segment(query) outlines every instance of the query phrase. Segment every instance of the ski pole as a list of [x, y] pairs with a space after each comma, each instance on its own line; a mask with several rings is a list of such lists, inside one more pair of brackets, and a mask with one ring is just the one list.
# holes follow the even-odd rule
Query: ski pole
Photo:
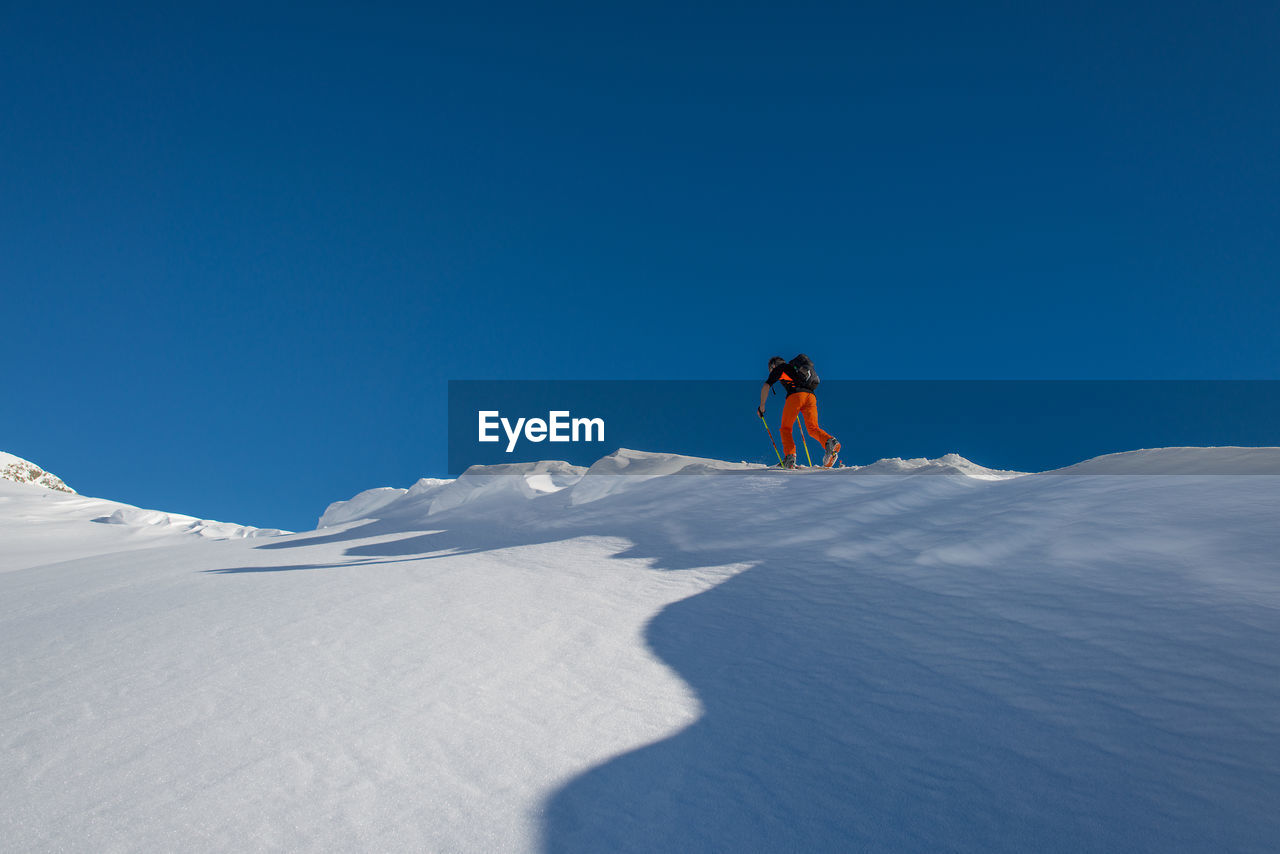
[[806, 451], [806, 458], [808, 466], [812, 469], [812, 464], [807, 441], [808, 437], [802, 416], [796, 420], [799, 423], [802, 436], [802, 440]]
[[782, 457], [773, 438], [772, 431], [768, 427], [763, 415], [759, 415], [760, 419], [764, 428], [769, 435], [772, 444], [780, 464], [782, 463]]

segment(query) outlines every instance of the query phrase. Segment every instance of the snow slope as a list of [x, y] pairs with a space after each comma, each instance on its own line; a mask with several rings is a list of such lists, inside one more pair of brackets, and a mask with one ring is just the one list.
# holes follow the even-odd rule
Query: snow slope
[[[1093, 462], [1092, 474], [995, 473], [961, 459], [888, 461], [861, 469], [793, 472], [624, 450], [586, 470], [560, 463], [472, 470], [459, 479], [370, 494], [326, 510], [324, 529], [285, 537], [212, 541], [186, 535], [143, 549], [84, 555], [108, 526], [68, 518], [44, 540], [42, 564], [12, 567], [0, 556], [0, 754], [1, 845], [15, 851], [251, 850], [556, 851], [1276, 851], [1280, 841], [1280, 476], [1105, 474], [1147, 464], [1126, 456]], [[0, 506], [0, 545], [43, 505], [28, 486]], [[1236, 470], [1274, 472], [1280, 449], [1239, 449]]]
[[1105, 455], [1054, 471], [1053, 474], [1148, 474], [1181, 475], [1280, 475], [1280, 454], [1268, 449], [1229, 446], [1206, 448], [1168, 448], [1146, 449]]
[[41, 485], [0, 481], [0, 572], [39, 566], [55, 560], [101, 556], [114, 552], [169, 545], [177, 538], [233, 539], [277, 536], [285, 532], [274, 529], [263, 529], [138, 508], [130, 505], [53, 490]]

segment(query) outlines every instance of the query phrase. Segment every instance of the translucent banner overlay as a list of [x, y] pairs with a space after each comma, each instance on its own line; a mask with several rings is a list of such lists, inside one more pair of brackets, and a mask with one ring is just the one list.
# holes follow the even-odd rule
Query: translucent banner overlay
[[[1039, 473], [1069, 466], [1100, 455], [1147, 448], [1228, 446], [1273, 447], [1280, 445], [1280, 381], [851, 381], [823, 380], [816, 393], [820, 426], [842, 442], [841, 460], [850, 467], [888, 458], [936, 458], [952, 452], [988, 468]], [[785, 395], [780, 383], [769, 397], [766, 414], [769, 435], [756, 413], [762, 381], [707, 381], [677, 379], [658, 381], [448, 381], [448, 467], [454, 477], [471, 466], [551, 460], [588, 465], [620, 448], [765, 464], [778, 462], [770, 437], [781, 448], [779, 429]], [[1246, 474], [1225, 453], [1218, 465], [1205, 455], [1184, 472], [1172, 455], [1160, 474]], [[799, 426], [793, 428], [800, 463], [806, 462]], [[809, 454], [817, 463], [822, 449], [810, 438]]]

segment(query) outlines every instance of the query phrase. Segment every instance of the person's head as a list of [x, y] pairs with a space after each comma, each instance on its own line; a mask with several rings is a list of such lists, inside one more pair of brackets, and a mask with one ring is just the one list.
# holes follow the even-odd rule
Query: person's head
[[769, 370], [771, 371], [779, 365], [785, 363], [785, 359], [780, 356], [774, 356], [769, 359], [768, 366]]

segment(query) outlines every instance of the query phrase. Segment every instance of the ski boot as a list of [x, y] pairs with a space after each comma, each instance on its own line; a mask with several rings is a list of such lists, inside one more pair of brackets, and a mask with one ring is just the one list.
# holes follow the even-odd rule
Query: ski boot
[[835, 437], [831, 437], [825, 445], [825, 455], [822, 464], [824, 468], [830, 468], [835, 464], [841, 447], [840, 443]]

